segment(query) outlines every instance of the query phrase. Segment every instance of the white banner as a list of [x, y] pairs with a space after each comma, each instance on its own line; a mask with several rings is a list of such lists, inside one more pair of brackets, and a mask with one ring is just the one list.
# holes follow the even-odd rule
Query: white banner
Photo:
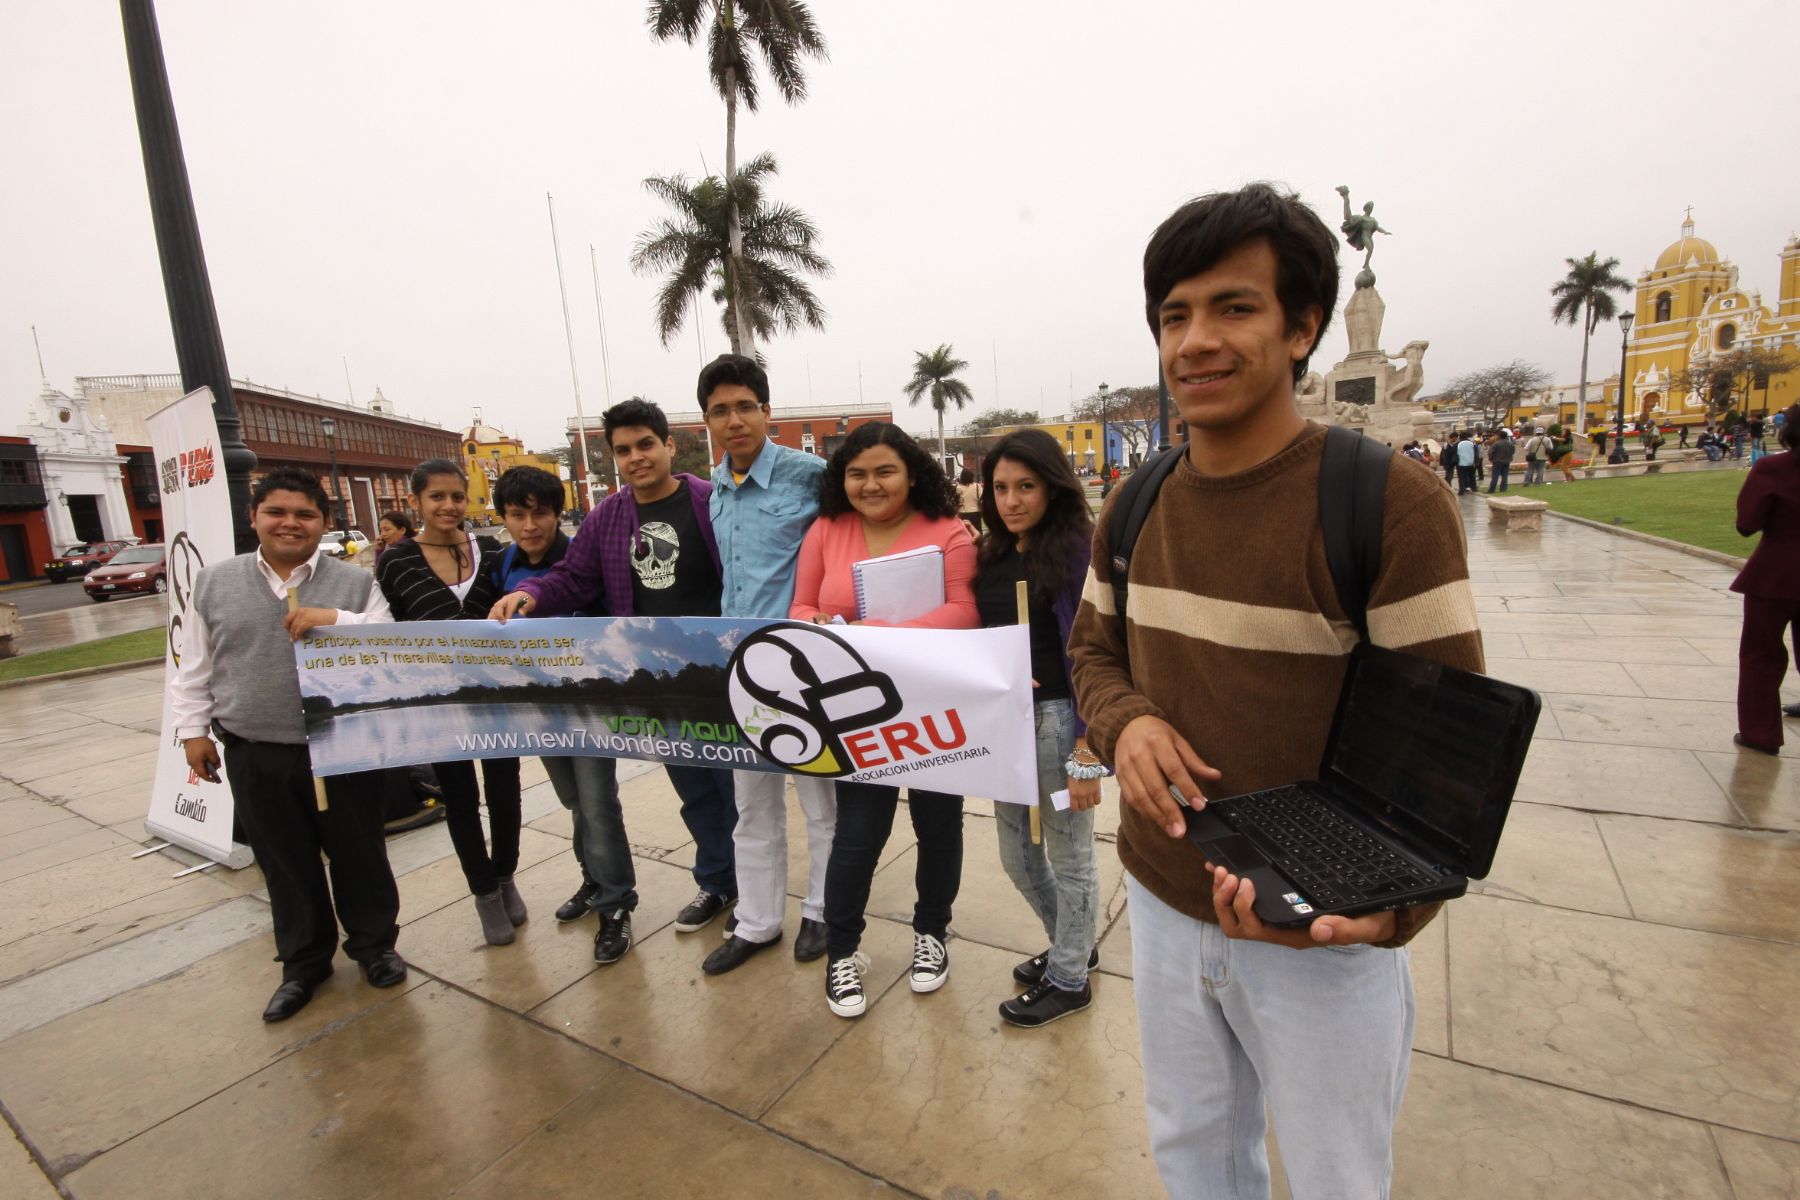
[[1029, 804], [1037, 797], [1028, 635], [1024, 626], [962, 631], [849, 626], [734, 618], [632, 617], [429, 622], [321, 627], [295, 646], [314, 772], [326, 775], [427, 762], [527, 755], [624, 757], [722, 769], [760, 770], [899, 785]]
[[154, 458], [158, 467], [166, 551], [169, 610], [165, 643], [165, 695], [162, 711], [162, 737], [146, 828], [152, 835], [237, 870], [253, 861], [249, 847], [233, 841], [234, 805], [228, 781], [215, 783], [199, 778], [189, 769], [173, 718], [169, 689], [182, 654], [182, 630], [190, 619], [194, 580], [204, 565], [231, 557], [234, 551], [231, 507], [210, 390], [202, 388], [160, 410], [148, 418]]

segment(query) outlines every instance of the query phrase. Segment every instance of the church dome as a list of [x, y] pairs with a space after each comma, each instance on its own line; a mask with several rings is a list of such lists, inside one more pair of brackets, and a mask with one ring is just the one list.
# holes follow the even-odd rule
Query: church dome
[[494, 443], [511, 440], [504, 432], [486, 424], [477, 423], [463, 430], [463, 440], [484, 443]]
[[1713, 243], [1695, 236], [1695, 226], [1690, 216], [1682, 225], [1680, 238], [1663, 251], [1656, 261], [1655, 270], [1677, 270], [1683, 267], [1691, 260], [1696, 260], [1703, 265], [1717, 264], [1721, 259]]

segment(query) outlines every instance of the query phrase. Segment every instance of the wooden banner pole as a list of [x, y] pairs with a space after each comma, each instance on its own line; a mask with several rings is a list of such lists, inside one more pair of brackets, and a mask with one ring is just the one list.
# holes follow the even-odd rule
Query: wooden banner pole
[[[328, 810], [328, 802], [326, 788], [324, 780], [315, 775], [313, 779], [313, 785], [317, 808], [320, 813]], [[291, 585], [286, 596], [287, 610], [291, 615], [299, 610], [299, 603], [296, 591]]]
[[[1029, 628], [1028, 593], [1028, 583], [1022, 579], [1016, 583], [1016, 599], [1018, 623]], [[1030, 837], [1032, 844], [1042, 844], [1041, 803], [1034, 802], [1030, 809], [1029, 819]]]

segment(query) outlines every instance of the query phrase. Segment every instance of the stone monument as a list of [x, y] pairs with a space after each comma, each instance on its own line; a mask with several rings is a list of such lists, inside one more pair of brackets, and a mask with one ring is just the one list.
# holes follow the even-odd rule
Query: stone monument
[[1336, 189], [1343, 198], [1344, 220], [1340, 228], [1348, 245], [1366, 256], [1343, 314], [1350, 345], [1348, 356], [1323, 376], [1311, 371], [1300, 382], [1296, 392], [1303, 416], [1325, 423], [1351, 426], [1397, 449], [1407, 441], [1427, 439], [1431, 432], [1431, 413], [1411, 406], [1423, 383], [1423, 358], [1429, 343], [1423, 340], [1410, 341], [1393, 357], [1380, 347], [1385, 305], [1377, 290], [1371, 264], [1375, 234], [1392, 235], [1373, 216], [1373, 202], [1366, 202], [1359, 213], [1352, 209], [1347, 185]]

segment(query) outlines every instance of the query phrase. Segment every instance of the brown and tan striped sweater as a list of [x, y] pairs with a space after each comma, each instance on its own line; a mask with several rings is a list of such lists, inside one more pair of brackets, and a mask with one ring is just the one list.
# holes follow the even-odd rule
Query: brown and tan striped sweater
[[[1090, 572], [1070, 639], [1079, 709], [1089, 719], [1088, 743], [1109, 763], [1122, 728], [1146, 713], [1167, 719], [1223, 777], [1207, 789], [1209, 795], [1231, 795], [1316, 777], [1349, 651], [1358, 638], [1336, 597], [1320, 531], [1317, 491], [1325, 428], [1311, 423], [1289, 447], [1252, 469], [1226, 477], [1202, 477], [1184, 460], [1170, 474], [1139, 535], [1124, 622], [1115, 612], [1106, 537], [1111, 506], [1099, 521]], [[1397, 455], [1386, 488], [1381, 567], [1367, 607], [1371, 640], [1476, 672], [1484, 666], [1460, 518], [1454, 500], [1431, 469]], [[1117, 838], [1121, 859], [1133, 876], [1161, 900], [1197, 920], [1216, 921], [1202, 855], [1186, 838], [1176, 839], [1127, 806]], [[1405, 944], [1436, 913], [1437, 904], [1401, 910], [1393, 945]]]

